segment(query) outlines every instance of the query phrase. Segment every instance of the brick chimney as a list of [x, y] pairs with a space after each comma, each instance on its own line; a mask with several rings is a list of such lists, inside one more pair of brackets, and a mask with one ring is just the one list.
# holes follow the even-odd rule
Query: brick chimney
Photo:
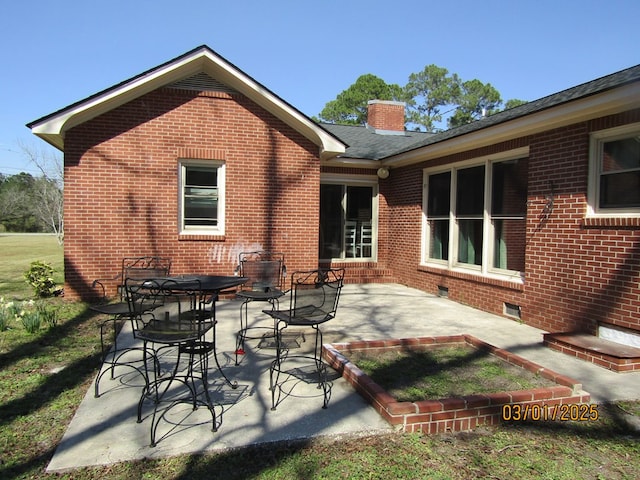
[[405, 102], [372, 100], [368, 102], [368, 126], [374, 129], [376, 133], [385, 134], [393, 134], [404, 133], [405, 129]]

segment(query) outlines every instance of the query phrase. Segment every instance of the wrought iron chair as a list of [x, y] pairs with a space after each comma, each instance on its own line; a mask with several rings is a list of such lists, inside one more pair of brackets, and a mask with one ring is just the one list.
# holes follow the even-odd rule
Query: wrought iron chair
[[[323, 408], [327, 408], [330, 396], [331, 385], [327, 377], [327, 366], [322, 360], [322, 332], [319, 326], [335, 318], [340, 294], [344, 281], [344, 269], [319, 270], [294, 272], [291, 276], [290, 305], [287, 310], [263, 310], [266, 314], [272, 317], [276, 323], [276, 357], [270, 367], [270, 386], [272, 394], [272, 410], [275, 410], [284, 391], [284, 385], [291, 376], [310, 384], [313, 379], [323, 391]], [[315, 342], [312, 354], [301, 353], [296, 355], [289, 355], [289, 347], [283, 339], [284, 330], [291, 326], [310, 327], [315, 331]], [[299, 366], [311, 363], [312, 370]], [[286, 374], [285, 381], [280, 381], [280, 374]], [[292, 364], [290, 369], [286, 364]]]
[[237, 334], [235, 357], [235, 362], [238, 366], [238, 357], [245, 354], [245, 340], [265, 337], [265, 335], [258, 337], [251, 337], [246, 333], [251, 329], [270, 329], [266, 336], [275, 336], [275, 321], [273, 326], [249, 326], [248, 319], [248, 306], [250, 302], [269, 302], [273, 311], [278, 307], [280, 298], [286, 293], [283, 289], [283, 284], [286, 273], [286, 267], [284, 261], [284, 254], [265, 251], [256, 251], [240, 253], [238, 266], [236, 270], [239, 276], [248, 278], [248, 280], [235, 295], [242, 300], [240, 308], [240, 328]]
[[[144, 257], [126, 257], [122, 260], [120, 273], [108, 279], [98, 279], [93, 281], [92, 287], [100, 289], [101, 297], [99, 302], [90, 306], [91, 310], [109, 317], [100, 323], [100, 335], [102, 359], [102, 365], [94, 384], [94, 394], [96, 398], [100, 395], [99, 388], [100, 382], [104, 375], [109, 371], [111, 379], [115, 379], [115, 366], [122, 366], [132, 369], [143, 375], [140, 363], [142, 358], [131, 359], [128, 353], [140, 349], [136, 347], [124, 347], [118, 344], [118, 334], [125, 321], [131, 318], [129, 305], [124, 290], [124, 282], [129, 278], [136, 279], [169, 276], [171, 265], [171, 259], [152, 256]], [[117, 281], [122, 282], [117, 285], [118, 301], [110, 301], [105, 285], [109, 281]], [[141, 313], [150, 309], [152, 305], [139, 304], [137, 308], [142, 308]], [[112, 337], [107, 340], [108, 336]]]
[[[192, 404], [194, 410], [200, 405], [206, 406], [212, 417], [212, 432], [217, 430], [215, 410], [208, 391], [208, 380], [209, 354], [214, 350], [214, 343], [205, 340], [205, 335], [214, 327], [215, 318], [209, 307], [210, 303], [203, 292], [199, 280], [189, 280], [188, 287], [174, 279], [127, 279], [125, 289], [134, 325], [134, 337], [142, 341], [146, 383], [140, 398], [138, 408], [138, 423], [142, 422], [142, 411], [145, 400], [151, 398], [154, 403], [150, 434], [150, 446], [155, 447], [158, 426], [166, 411], [176, 404], [187, 402]], [[154, 304], [155, 308], [144, 313], [141, 305]], [[187, 388], [171, 388], [174, 383]], [[169, 404], [165, 410], [160, 407], [163, 403]], [[167, 365], [169, 358], [175, 364]], [[198, 381], [202, 384], [202, 389], [198, 388]], [[150, 361], [154, 367], [149, 370]], [[186, 356], [186, 364], [182, 359]]]

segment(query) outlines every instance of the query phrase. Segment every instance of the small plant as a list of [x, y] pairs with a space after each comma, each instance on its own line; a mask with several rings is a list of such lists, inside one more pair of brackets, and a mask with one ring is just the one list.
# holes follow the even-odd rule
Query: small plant
[[16, 303], [14, 307], [15, 315], [15, 319], [20, 322], [28, 333], [33, 334], [39, 330], [42, 322], [39, 312], [35, 307], [35, 302], [31, 299], [30, 301], [22, 303], [19, 308]]
[[10, 321], [15, 318], [15, 311], [13, 302], [5, 302], [4, 297], [0, 297], [0, 331], [6, 331], [9, 327]]
[[44, 324], [50, 328], [57, 327], [59, 318], [57, 309], [53, 307], [42, 301], [36, 303], [36, 311], [39, 315], [40, 319]]
[[56, 291], [56, 286], [53, 277], [54, 271], [50, 264], [40, 261], [35, 261], [31, 263], [30, 268], [24, 275], [27, 282], [33, 287], [36, 297], [44, 298], [52, 296]]
[[42, 321], [40, 316], [37, 311], [30, 311], [28, 312], [21, 312], [24, 314], [20, 317], [23, 325], [25, 329], [29, 334], [33, 334], [40, 330], [41, 325]]

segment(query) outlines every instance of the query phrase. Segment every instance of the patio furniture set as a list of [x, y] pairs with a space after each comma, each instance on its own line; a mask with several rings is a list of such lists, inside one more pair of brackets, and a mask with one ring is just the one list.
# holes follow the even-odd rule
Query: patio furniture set
[[[241, 253], [235, 276], [219, 276], [192, 274], [175, 275], [170, 272], [170, 259], [155, 257], [124, 258], [117, 277], [119, 281], [117, 301], [108, 302], [103, 280], [95, 280], [93, 285], [101, 290], [103, 300], [90, 308], [109, 317], [100, 323], [100, 332], [103, 364], [95, 380], [95, 397], [100, 396], [100, 383], [108, 373], [113, 380], [119, 367], [131, 369], [142, 377], [143, 383], [137, 410], [137, 422], [143, 422], [143, 405], [149, 401], [153, 404], [150, 429], [150, 445], [155, 447], [157, 428], [167, 409], [178, 403], [189, 402], [194, 410], [203, 405], [211, 412], [212, 432], [217, 430], [216, 413], [209, 392], [209, 361], [213, 358], [218, 373], [231, 388], [236, 388], [238, 383], [228, 378], [219, 362], [216, 344], [216, 303], [221, 293], [235, 290], [240, 302], [240, 325], [236, 338], [235, 363], [239, 366], [241, 356], [245, 355], [246, 339], [271, 339], [275, 354], [269, 368], [272, 411], [280, 404], [284, 385], [292, 375], [302, 381], [316, 383], [323, 396], [323, 409], [328, 407], [331, 388], [326, 365], [321, 358], [322, 338], [321, 325], [335, 317], [344, 277], [344, 269], [323, 269], [293, 272], [285, 289], [286, 268], [283, 254], [261, 251]], [[313, 353], [289, 353], [297, 344], [288, 343], [285, 331], [290, 326], [312, 328], [315, 340]], [[269, 306], [261, 311], [273, 320], [273, 325], [264, 326], [250, 321], [249, 307], [252, 302], [264, 302]], [[125, 322], [130, 322], [135, 342], [125, 346], [118, 342], [118, 333]], [[280, 308], [281, 300], [287, 296], [288, 306]], [[172, 364], [170, 368], [166, 366], [169, 358]]]

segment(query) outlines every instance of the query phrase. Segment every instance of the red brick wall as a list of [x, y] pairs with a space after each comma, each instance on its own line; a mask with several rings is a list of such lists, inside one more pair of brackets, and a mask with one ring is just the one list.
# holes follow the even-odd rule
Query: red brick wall
[[404, 104], [399, 102], [394, 102], [375, 100], [368, 103], [368, 108], [367, 123], [372, 127], [378, 130], [404, 131], [405, 127], [405, 120], [404, 115], [405, 111]]
[[[233, 274], [239, 251], [263, 248], [285, 252], [289, 271], [317, 267], [317, 246], [319, 182], [318, 147], [262, 109], [239, 95], [160, 89], [72, 129], [67, 134], [65, 140], [65, 295], [71, 298], [91, 296], [91, 280], [116, 275], [122, 256], [158, 255], [173, 259], [172, 272], [179, 273]], [[224, 236], [180, 236], [178, 230], [178, 160], [185, 157], [222, 160], [226, 161], [226, 227]], [[115, 282], [110, 282], [110, 293], [115, 293]]]
[[[634, 110], [627, 113], [585, 122], [495, 146], [455, 155], [424, 164], [392, 170], [392, 193], [388, 199], [390, 224], [389, 247], [389, 265], [400, 282], [434, 293], [440, 285], [448, 288], [449, 298], [497, 314], [503, 314], [504, 302], [520, 306], [524, 322], [548, 331], [582, 330], [594, 333], [599, 321], [640, 331], [640, 223], [637, 219], [624, 222], [596, 222], [585, 219], [589, 152], [589, 132], [640, 121], [640, 110]], [[467, 273], [458, 273], [419, 265], [422, 212], [422, 168], [456, 162], [527, 145], [530, 146], [529, 167], [525, 279], [524, 286]], [[553, 185], [555, 205], [550, 216], [545, 218], [543, 210]]]
[[[632, 222], [624, 228], [607, 226], [606, 222], [585, 222], [590, 132], [625, 124], [640, 121], [640, 109], [624, 114], [599, 119], [548, 132], [534, 139], [531, 148], [529, 195], [531, 204], [528, 217], [528, 238], [525, 299], [525, 317], [529, 323], [549, 331], [583, 330], [595, 334], [598, 322], [605, 322], [640, 331], [640, 225]], [[539, 218], [544, 198], [549, 192], [550, 181], [555, 189], [554, 210], [546, 222]]]

